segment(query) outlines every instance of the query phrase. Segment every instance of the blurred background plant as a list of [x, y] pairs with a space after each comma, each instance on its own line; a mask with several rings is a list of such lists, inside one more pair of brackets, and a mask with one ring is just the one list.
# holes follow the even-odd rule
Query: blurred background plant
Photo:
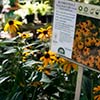
[[49, 0], [44, 0], [46, 1], [41, 0], [40, 2], [38, 1], [34, 2], [30, 1], [32, 2], [28, 1], [27, 0], [27, 4], [26, 2], [23, 6], [23, 4], [19, 4], [20, 9], [19, 9], [15, 11], [15, 15], [18, 17], [22, 17], [20, 18], [25, 19], [26, 17], [27, 20], [31, 18], [33, 20], [28, 21], [28, 23], [31, 22], [36, 21], [40, 21], [38, 20], [42, 21], [43, 19], [47, 19], [43, 17], [49, 16], [53, 14], [53, 8], [50, 4]]

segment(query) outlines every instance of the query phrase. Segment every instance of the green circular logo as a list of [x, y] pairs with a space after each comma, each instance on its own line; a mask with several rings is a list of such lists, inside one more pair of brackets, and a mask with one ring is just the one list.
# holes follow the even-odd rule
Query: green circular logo
[[64, 48], [60, 47], [58, 49], [58, 53], [63, 54], [65, 54], [65, 52]]

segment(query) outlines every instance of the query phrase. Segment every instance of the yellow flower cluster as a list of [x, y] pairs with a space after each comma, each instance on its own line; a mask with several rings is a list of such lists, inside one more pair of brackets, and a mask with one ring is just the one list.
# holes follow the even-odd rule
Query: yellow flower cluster
[[100, 49], [99, 51], [100, 44], [100, 40], [99, 35], [100, 31], [99, 26], [98, 28], [92, 19], [87, 19], [83, 21], [77, 23], [76, 27], [75, 36], [73, 50], [73, 56], [72, 56], [74, 60], [76, 60], [78, 62], [93, 68], [97, 68], [96, 69], [100, 70]]
[[[49, 75], [51, 71], [52, 69], [53, 71], [53, 66], [52, 68], [53, 64], [55, 64], [55, 63], [59, 65], [59, 66], [65, 73], [70, 74], [71, 70], [73, 69], [77, 71], [78, 67], [77, 65], [71, 62], [70, 62], [67, 60], [61, 57], [56, 57], [58, 56], [54, 53], [50, 51], [46, 52], [45, 51], [44, 56], [41, 57], [40, 60], [43, 61], [43, 66], [39, 66], [38, 70], [42, 72], [42, 70], [45, 74]], [[48, 67], [49, 64], [51, 67]]]
[[72, 69], [75, 69], [73, 70], [77, 71], [78, 67], [79, 66], [74, 63], [70, 62], [69, 61], [65, 59], [60, 57], [59, 59], [58, 57], [58, 63], [61, 67], [65, 73], [70, 74]]
[[94, 100], [100, 100], [100, 94], [96, 94], [96, 93], [100, 92], [100, 86], [96, 86], [98, 87], [94, 87], [93, 92], [95, 94], [97, 95], [94, 96]]

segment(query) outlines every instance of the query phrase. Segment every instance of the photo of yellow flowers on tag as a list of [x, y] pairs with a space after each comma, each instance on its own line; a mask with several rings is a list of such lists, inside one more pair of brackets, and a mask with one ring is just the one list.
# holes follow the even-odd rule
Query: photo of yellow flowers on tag
[[76, 26], [74, 39], [73, 48], [72, 58], [76, 61], [80, 63], [95, 69], [100, 70], [100, 20], [98, 19], [96, 19], [94, 18], [81, 15], [77, 15]]

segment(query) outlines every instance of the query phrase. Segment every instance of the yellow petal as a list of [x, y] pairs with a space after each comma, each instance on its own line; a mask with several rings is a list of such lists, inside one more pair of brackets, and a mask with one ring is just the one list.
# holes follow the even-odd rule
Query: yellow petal
[[19, 29], [17, 25], [15, 23], [14, 26], [16, 29], [17, 31]]
[[38, 37], [40, 39], [42, 39], [44, 35], [42, 32]]
[[44, 59], [44, 56], [40, 58], [41, 61], [45, 60]]
[[52, 26], [50, 26], [46, 29], [48, 30], [52, 28]]
[[16, 32], [16, 28], [12, 25], [11, 25], [9, 30], [11, 33], [15, 33]]
[[9, 29], [10, 33], [13, 33], [13, 26], [11, 25], [9, 25]]
[[65, 64], [63, 68], [65, 69], [63, 69], [65, 73], [66, 72], [68, 74], [70, 74], [71, 67], [70, 64], [66, 64], [66, 66]]
[[22, 25], [22, 22], [15, 20], [14, 19], [14, 23], [18, 25]]
[[45, 69], [44, 72], [46, 75], [50, 75], [51, 70], [49, 69]]
[[55, 53], [49, 50], [48, 53], [51, 55], [55, 55]]
[[98, 96], [94, 96], [94, 100], [100, 100], [100, 95], [96, 95]]
[[44, 67], [48, 67], [46, 66], [50, 63], [47, 61], [44, 62]]
[[9, 27], [9, 24], [7, 23], [4, 28], [4, 31], [7, 31]]
[[58, 60], [56, 58], [56, 56], [50, 56], [50, 59], [54, 60]]
[[72, 63], [72, 67], [75, 68], [73, 69], [77, 71], [78, 70], [78, 66], [76, 64]]
[[17, 32], [18, 35], [21, 35], [23, 33]]

